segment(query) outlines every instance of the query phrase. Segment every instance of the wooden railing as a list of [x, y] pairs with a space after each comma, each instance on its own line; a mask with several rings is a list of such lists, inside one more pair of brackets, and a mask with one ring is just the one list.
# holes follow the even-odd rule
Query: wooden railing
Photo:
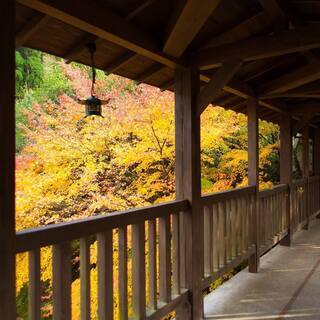
[[[29, 320], [40, 319], [41, 298], [40, 287], [41, 271], [40, 264], [42, 247], [52, 247], [52, 260], [53, 314], [55, 319], [71, 319], [71, 286], [72, 282], [71, 267], [71, 244], [78, 240], [80, 251], [80, 298], [81, 320], [92, 319], [97, 313], [98, 319], [114, 319], [114, 311], [116, 307], [120, 319], [128, 319], [129, 314], [135, 319], [159, 319], [189, 303], [190, 294], [185, 279], [188, 260], [182, 231], [184, 214], [190, 210], [190, 203], [186, 200], [179, 200], [159, 205], [137, 209], [21, 231], [16, 234], [16, 254], [28, 252], [29, 258], [29, 281], [28, 286]], [[203, 243], [203, 260], [199, 261], [203, 270], [200, 288], [205, 289], [215, 280], [247, 259], [258, 251], [259, 257], [287, 235], [290, 227], [296, 230], [307, 222], [310, 217], [319, 211], [320, 205], [319, 191], [320, 181], [319, 177], [311, 177], [294, 182], [290, 191], [288, 185], [279, 185], [271, 189], [262, 191], [257, 194], [255, 186], [244, 187], [201, 197], [201, 211], [198, 218], [202, 221]], [[97, 242], [98, 296], [98, 310], [92, 310], [90, 292], [90, 277], [92, 270], [90, 262], [90, 247]], [[291, 206], [292, 218], [289, 222], [290, 215], [287, 206]], [[116, 246], [117, 254], [113, 254]], [[179, 319], [185, 319], [184, 314]]]
[[[40, 286], [40, 251], [42, 247], [52, 246], [53, 284], [53, 314], [55, 319], [71, 319], [71, 254], [70, 243], [75, 240], [80, 240], [80, 250], [81, 320], [94, 318], [90, 303], [90, 247], [92, 236], [96, 239], [98, 250], [97, 262], [98, 272], [98, 319], [113, 319], [114, 311], [115, 289], [118, 294], [118, 308], [119, 319], [128, 319], [129, 300], [128, 291], [128, 275], [131, 271], [132, 282], [131, 313], [134, 319], [159, 319], [174, 310], [187, 299], [187, 292], [180, 284], [180, 273], [183, 266], [180, 262], [179, 220], [184, 211], [188, 210], [189, 205], [188, 201], [182, 200], [149, 207], [100, 216], [18, 232], [16, 238], [16, 253], [29, 252], [29, 320], [40, 319], [40, 307], [41, 303]], [[118, 236], [118, 279], [114, 279], [113, 234]], [[114, 289], [114, 283], [118, 283], [118, 288]], [[128, 263], [133, 267], [128, 270]]]
[[309, 216], [312, 216], [317, 213], [320, 207], [320, 191], [319, 193], [320, 187], [320, 177], [318, 176], [313, 176], [308, 178], [309, 183], [308, 184], [308, 192], [309, 200], [308, 204], [309, 208]]
[[205, 288], [227, 271], [233, 268], [251, 255], [255, 249], [254, 243], [252, 241], [250, 226], [252, 226], [253, 214], [252, 205], [255, 198], [256, 187], [245, 187], [228, 191], [205, 196], [202, 197], [204, 220], [204, 274], [202, 287]]
[[258, 213], [259, 217], [258, 219], [259, 223], [258, 227], [259, 243], [259, 251], [260, 255], [261, 255], [271, 248], [274, 244], [278, 243], [281, 239], [287, 235], [289, 223], [287, 215], [286, 207], [289, 203], [287, 202], [289, 196], [288, 189], [288, 185], [278, 185], [271, 189], [260, 191], [258, 195]]
[[308, 215], [309, 217], [308, 210], [308, 178], [302, 178], [304, 179], [297, 180], [292, 183], [291, 197], [292, 205], [292, 226], [294, 231], [303, 227], [307, 223]]

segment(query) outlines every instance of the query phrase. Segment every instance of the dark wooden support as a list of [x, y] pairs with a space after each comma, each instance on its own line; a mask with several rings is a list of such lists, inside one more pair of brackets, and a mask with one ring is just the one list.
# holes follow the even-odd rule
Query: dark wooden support
[[292, 72], [287, 73], [279, 78], [276, 79], [262, 86], [259, 91], [264, 95], [269, 95], [276, 94], [288, 91], [320, 79], [320, 63], [316, 61], [296, 69]]
[[138, 55], [133, 52], [129, 51], [122, 55], [114, 61], [113, 61], [105, 67], [104, 68], [105, 73], [108, 74], [112, 73], [116, 71], [124, 65], [133, 59]]
[[145, 71], [144, 72], [137, 76], [136, 80], [139, 84], [146, 81], [148, 79], [155, 74], [159, 72], [165, 68], [167, 68], [166, 67], [160, 64], [155, 64]]
[[66, 63], [69, 64], [80, 56], [86, 48], [86, 45], [89, 43], [96, 42], [99, 38], [96, 36], [91, 34], [87, 34], [83, 37], [76, 43], [65, 53], [64, 58]]
[[254, 273], [258, 272], [259, 266], [259, 249], [258, 226], [259, 224], [257, 207], [258, 201], [259, 179], [259, 142], [258, 115], [257, 117], [258, 109], [258, 104], [256, 99], [250, 98], [247, 105], [248, 125], [248, 185], [256, 187], [256, 191], [255, 200], [253, 204], [253, 209], [252, 220], [250, 224], [250, 235], [251, 243], [255, 243], [256, 247], [255, 253], [249, 257], [249, 271]]
[[[320, 128], [316, 128], [314, 131], [314, 159], [313, 157], [314, 163], [314, 175], [316, 176], [320, 176]], [[317, 207], [320, 208], [320, 202], [319, 204], [320, 198], [320, 190], [318, 190], [318, 200]], [[317, 218], [320, 218], [320, 214], [319, 215], [318, 213]]]
[[198, 107], [198, 113], [201, 114], [206, 108], [217, 96], [223, 88], [230, 80], [239, 69], [241, 65], [241, 61], [237, 60], [233, 61], [229, 61], [224, 64], [221, 68], [219, 68], [210, 81], [199, 94], [197, 99]]
[[27, 41], [43, 26], [50, 20], [50, 17], [46, 15], [40, 13], [36, 13], [33, 17], [31, 17], [27, 24], [23, 26], [21, 30], [16, 34], [15, 46], [18, 48], [26, 44]]
[[291, 117], [283, 117], [280, 124], [280, 184], [288, 184], [288, 195], [286, 201], [286, 217], [288, 229], [288, 233], [286, 237], [281, 240], [280, 244], [287, 246], [291, 246], [291, 240], [293, 232], [292, 219], [291, 197], [292, 183], [292, 121]]
[[[309, 166], [310, 160], [309, 151], [310, 143], [309, 145], [310, 130], [309, 126], [305, 126], [302, 130], [302, 134], [303, 152], [303, 166], [302, 170], [303, 174], [303, 178], [309, 179]], [[308, 198], [309, 200], [309, 196], [308, 183], [304, 191], [307, 194], [306, 199], [307, 197], [306, 206], [307, 222], [304, 227], [304, 229], [308, 229], [309, 227], [309, 214], [310, 216], [309, 209], [309, 203]]]
[[[180, 67], [176, 69], [175, 80], [175, 108], [176, 164], [176, 195], [177, 199], [188, 199], [191, 204], [191, 209], [182, 215], [181, 224], [181, 269], [182, 276], [181, 285], [191, 290], [190, 298], [192, 319], [202, 319], [203, 307], [203, 303], [201, 281], [203, 274], [203, 230], [201, 205], [200, 196], [201, 198], [200, 145], [200, 116], [197, 112], [197, 103], [196, 99], [199, 91], [199, 73], [193, 68], [187, 69]], [[187, 305], [184, 310], [188, 310]]]
[[2, 17], [0, 21], [1, 48], [0, 61], [0, 103], [1, 107], [0, 112], [0, 138], [1, 142], [0, 147], [0, 193], [1, 197], [0, 204], [0, 270], [1, 277], [0, 284], [0, 318], [10, 320], [16, 319], [15, 302], [15, 254], [14, 247], [15, 225], [15, 178], [14, 174], [15, 162], [15, 40], [14, 32], [15, 28], [15, 1], [5, 0], [0, 2], [0, 10]]
[[249, 61], [284, 55], [290, 53], [299, 52], [318, 47], [320, 46], [319, 33], [319, 28], [313, 25], [300, 28], [278, 32], [272, 35], [262, 36], [258, 36], [254, 38], [212, 48], [207, 48], [200, 50], [196, 57], [196, 60], [201, 70], [214, 68], [222, 65], [226, 61], [235, 59], [239, 59], [245, 61]]
[[190, 43], [197, 34], [206, 21], [214, 10], [218, 5], [221, 0], [203, 0], [200, 6], [198, 0], [188, 0], [183, 7], [179, 13], [177, 18], [177, 12], [172, 13], [174, 14], [173, 20], [171, 19], [169, 28], [170, 30], [164, 45], [163, 50], [166, 53], [174, 57], [180, 57]]

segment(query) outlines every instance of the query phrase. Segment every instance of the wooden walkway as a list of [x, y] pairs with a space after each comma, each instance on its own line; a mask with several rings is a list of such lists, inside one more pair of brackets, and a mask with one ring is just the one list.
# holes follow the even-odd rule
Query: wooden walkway
[[247, 269], [241, 272], [212, 293], [205, 297], [204, 302], [204, 307], [205, 319], [242, 320], [294, 319], [300, 320], [305, 319], [320, 319], [320, 220], [313, 220], [308, 231], [304, 230], [297, 232], [294, 238], [292, 247], [277, 246], [264, 256], [261, 260], [261, 268], [260, 273], [256, 274], [248, 273]]

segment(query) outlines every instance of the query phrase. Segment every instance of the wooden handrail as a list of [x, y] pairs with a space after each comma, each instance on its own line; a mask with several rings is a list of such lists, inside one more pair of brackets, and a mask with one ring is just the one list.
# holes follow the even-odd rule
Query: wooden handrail
[[15, 244], [16, 253], [26, 252], [37, 248], [56, 244], [93, 235], [111, 228], [123, 227], [128, 225], [141, 223], [145, 221], [160, 217], [164, 217], [178, 212], [190, 209], [188, 200], [176, 200], [165, 203], [142, 208], [126, 210], [105, 215], [86, 218], [73, 221], [56, 224], [23, 230], [16, 233]]
[[288, 191], [288, 185], [284, 184], [280, 184], [275, 186], [270, 189], [266, 189], [261, 191], [259, 191], [258, 196], [259, 198], [263, 198], [279, 193]]
[[207, 195], [201, 197], [201, 200], [203, 205], [207, 205], [216, 202], [227, 201], [225, 200], [233, 199], [247, 195], [254, 194], [256, 190], [256, 186], [246, 186], [248, 187], [243, 187], [229, 190], [215, 193]]

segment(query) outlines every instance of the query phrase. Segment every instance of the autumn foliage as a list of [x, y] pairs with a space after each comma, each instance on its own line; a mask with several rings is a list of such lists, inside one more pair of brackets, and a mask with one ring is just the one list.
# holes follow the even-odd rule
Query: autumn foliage
[[[173, 94], [145, 85], [137, 85], [133, 81], [112, 75], [98, 74], [97, 95], [102, 98], [111, 98], [108, 106], [103, 109], [104, 118], [96, 117], [84, 118], [84, 108], [76, 102], [76, 98], [86, 98], [90, 92], [90, 75], [87, 68], [77, 65], [68, 65], [49, 56], [42, 57], [45, 70], [42, 81], [37, 88], [25, 92], [20, 102], [19, 114], [22, 120], [17, 125], [24, 142], [16, 158], [16, 204], [17, 208], [16, 223], [18, 230], [122, 210], [134, 207], [139, 207], [174, 199], [175, 185], [174, 109]], [[247, 184], [247, 129], [245, 116], [217, 107], [209, 107], [201, 116], [201, 154], [202, 188], [204, 193], [229, 189]], [[278, 128], [272, 124], [260, 122], [260, 178], [263, 188], [277, 182], [278, 150]], [[51, 318], [51, 252], [49, 248], [42, 248], [43, 318]], [[26, 254], [17, 256], [17, 292], [20, 317], [25, 318], [26, 293], [28, 280]], [[79, 297], [78, 260], [79, 244], [75, 242], [73, 246], [73, 284], [72, 291], [74, 319], [79, 319]], [[96, 243], [92, 243], [92, 302], [96, 307]], [[41, 84], [45, 87], [46, 96], [41, 95]], [[50, 94], [50, 82], [54, 87], [54, 94]], [[28, 107], [23, 107], [28, 96]], [[59, 75], [56, 83], [54, 79]]]

